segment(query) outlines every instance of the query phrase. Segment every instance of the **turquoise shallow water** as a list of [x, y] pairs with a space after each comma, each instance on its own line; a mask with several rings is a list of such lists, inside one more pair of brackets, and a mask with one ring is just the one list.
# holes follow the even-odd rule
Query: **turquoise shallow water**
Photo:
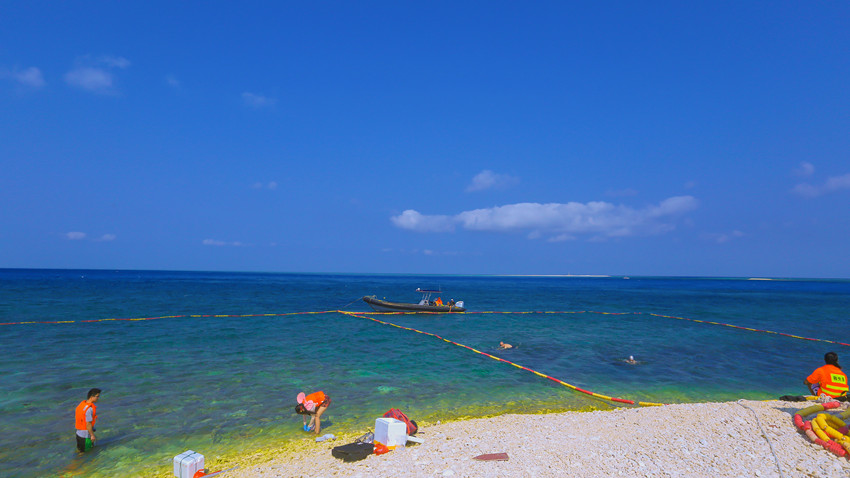
[[[0, 323], [0, 331], [0, 476], [144, 476], [169, 470], [172, 457], [188, 448], [212, 456], [229, 456], [305, 437], [293, 409], [295, 394], [322, 389], [334, 398], [325, 420], [327, 433], [365, 432], [386, 409], [397, 407], [423, 422], [492, 414], [610, 408], [614, 406], [526, 372], [432, 337], [337, 313], [252, 317], [184, 317], [191, 315], [247, 315], [336, 310], [369, 311], [359, 297], [373, 294], [395, 300], [416, 300], [415, 287], [442, 287], [444, 298], [465, 299], [468, 314], [383, 316], [379, 319], [433, 333], [604, 395], [661, 403], [775, 398], [784, 394], [803, 394], [801, 382], [830, 349], [847, 358], [847, 347], [651, 315], [668, 315], [849, 342], [850, 282], [835, 280], [756, 281], [708, 278], [623, 278], [331, 275], [102, 271], [0, 270]], [[104, 389], [98, 409], [100, 445], [95, 453], [76, 458], [73, 437], [73, 409], [91, 386]], [[184, 316], [140, 321], [103, 321], [110, 318], [149, 318]], [[633, 354], [642, 364], [630, 367], [621, 361]], [[513, 350], [497, 350], [500, 339], [514, 345]], [[16, 324], [33, 321], [73, 321], [59, 324]], [[511, 311], [515, 314], [487, 314], [483, 311]], [[571, 313], [591, 311], [628, 314]]]

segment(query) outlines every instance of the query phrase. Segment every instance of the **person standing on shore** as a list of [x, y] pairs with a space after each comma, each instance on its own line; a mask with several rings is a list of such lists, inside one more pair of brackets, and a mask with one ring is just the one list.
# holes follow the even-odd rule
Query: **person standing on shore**
[[818, 396], [824, 394], [832, 398], [836, 398], [847, 394], [848, 388], [847, 376], [842, 370], [838, 362], [838, 355], [834, 352], [829, 352], [825, 354], [824, 359], [826, 364], [816, 369], [804, 382], [814, 396]]
[[[298, 403], [295, 407], [295, 412], [302, 416], [305, 431], [313, 431], [317, 436], [320, 432], [321, 428], [321, 416], [329, 406], [331, 402], [330, 397], [322, 391], [318, 391], [306, 396], [303, 392], [298, 394], [296, 399]], [[306, 415], [311, 415], [309, 426], [307, 423]]]
[[93, 388], [88, 391], [87, 399], [83, 401], [76, 407], [75, 412], [76, 445], [78, 451], [82, 453], [90, 450], [93, 446], [96, 439], [94, 432], [95, 430], [94, 426], [97, 418], [96, 403], [99, 399], [101, 390], [97, 388]]

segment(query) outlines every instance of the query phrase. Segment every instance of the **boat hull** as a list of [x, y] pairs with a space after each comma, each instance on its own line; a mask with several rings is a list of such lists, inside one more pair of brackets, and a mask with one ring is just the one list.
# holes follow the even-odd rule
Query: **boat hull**
[[465, 312], [466, 308], [446, 305], [438, 306], [424, 305], [409, 303], [402, 303], [394, 302], [378, 299], [374, 296], [365, 296], [361, 299], [368, 304], [372, 309], [378, 312], [424, 312], [447, 313], [454, 313]]

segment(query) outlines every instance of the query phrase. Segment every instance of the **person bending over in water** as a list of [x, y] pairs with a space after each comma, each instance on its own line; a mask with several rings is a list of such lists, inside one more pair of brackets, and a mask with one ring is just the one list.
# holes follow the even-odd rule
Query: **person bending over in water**
[[510, 344], [505, 343], [501, 341], [499, 347], [502, 349], [508, 349], [514, 347]]
[[825, 395], [834, 398], [845, 396], [848, 390], [847, 376], [842, 370], [838, 362], [838, 355], [834, 352], [829, 352], [824, 355], [824, 360], [826, 364], [816, 369], [804, 382], [814, 396]]
[[[317, 436], [321, 429], [321, 416], [329, 406], [331, 402], [331, 398], [322, 391], [319, 391], [306, 396], [303, 392], [298, 394], [297, 399], [298, 405], [295, 406], [295, 412], [302, 416], [305, 431], [313, 431]], [[308, 426], [306, 418], [307, 414], [311, 416], [309, 425]]]

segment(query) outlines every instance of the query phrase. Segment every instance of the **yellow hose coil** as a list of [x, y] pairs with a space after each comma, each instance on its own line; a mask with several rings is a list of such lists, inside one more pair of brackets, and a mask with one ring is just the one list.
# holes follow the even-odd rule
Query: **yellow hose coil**
[[822, 404], [815, 404], [801, 410], [796, 413], [802, 417], [805, 417], [811, 414], [824, 411], [824, 408]]
[[837, 425], [839, 429], [844, 426], [844, 423], [836, 417], [825, 413], [822, 413], [817, 415], [816, 419], [812, 422], [816, 422], [819, 428], [827, 435], [831, 438], [836, 439], [844, 437], [845, 436], [830, 425]]
[[817, 419], [811, 421], [811, 426], [817, 437], [826, 442], [830, 441], [829, 437], [822, 429]]

